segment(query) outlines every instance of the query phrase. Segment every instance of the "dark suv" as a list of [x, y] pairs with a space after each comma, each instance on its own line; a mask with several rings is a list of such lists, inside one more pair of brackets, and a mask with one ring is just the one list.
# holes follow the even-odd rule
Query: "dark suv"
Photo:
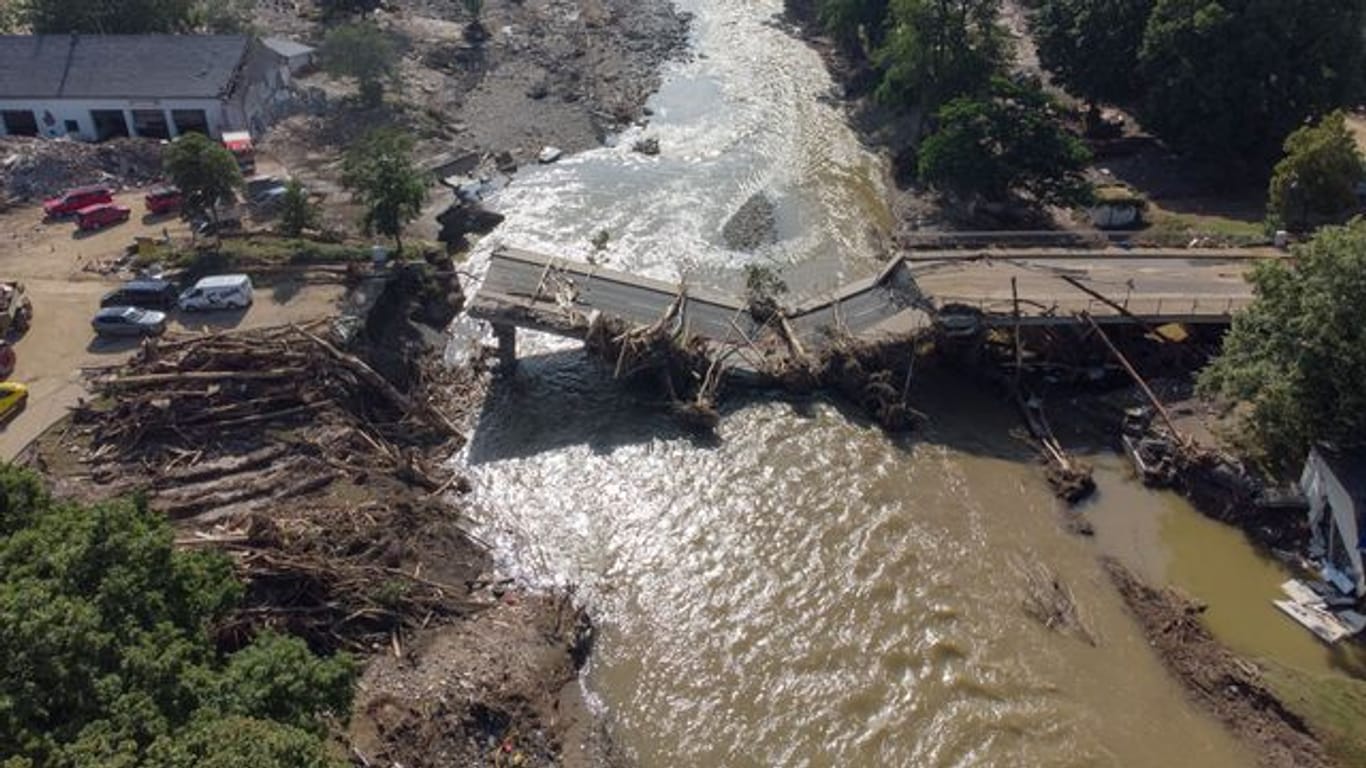
[[129, 306], [147, 309], [168, 309], [174, 307], [178, 296], [178, 290], [174, 284], [166, 280], [144, 279], [127, 282], [120, 288], [105, 295], [101, 301], [100, 307], [117, 307]]

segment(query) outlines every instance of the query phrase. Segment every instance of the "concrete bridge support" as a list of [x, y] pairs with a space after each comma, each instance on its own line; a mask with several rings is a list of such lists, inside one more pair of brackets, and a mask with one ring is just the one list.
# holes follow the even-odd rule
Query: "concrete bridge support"
[[509, 372], [517, 368], [516, 326], [508, 324], [494, 323], [492, 327], [497, 341], [498, 351], [499, 370], [503, 372]]

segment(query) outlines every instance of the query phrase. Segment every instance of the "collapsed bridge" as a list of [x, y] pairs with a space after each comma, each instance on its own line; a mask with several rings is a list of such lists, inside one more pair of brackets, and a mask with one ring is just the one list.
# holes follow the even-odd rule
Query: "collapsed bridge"
[[[1097, 250], [1054, 248], [1047, 249], [917, 252], [892, 260], [879, 274], [811, 298], [782, 312], [779, 321], [799, 352], [818, 352], [838, 336], [874, 342], [939, 326], [958, 333], [996, 327], [1075, 325], [1084, 314], [1098, 323], [1224, 325], [1254, 298], [1245, 277], [1256, 261], [1280, 256], [1269, 249], [1154, 250], [1112, 248]], [[515, 363], [515, 331], [519, 327], [584, 340], [595, 319], [614, 318], [630, 326], [646, 326], [673, 312], [675, 326], [684, 337], [702, 339], [715, 351], [752, 345], [766, 327], [751, 315], [746, 300], [697, 287], [659, 281], [597, 266], [506, 247], [494, 253], [483, 285], [469, 306], [469, 315], [493, 324], [504, 363]]]

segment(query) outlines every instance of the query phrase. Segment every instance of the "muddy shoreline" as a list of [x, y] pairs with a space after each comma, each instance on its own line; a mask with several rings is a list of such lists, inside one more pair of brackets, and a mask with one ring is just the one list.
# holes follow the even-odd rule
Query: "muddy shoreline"
[[1198, 617], [1204, 609], [1171, 589], [1155, 589], [1141, 582], [1134, 574], [1113, 560], [1105, 560], [1105, 568], [1117, 590], [1168, 670], [1181, 681], [1195, 700], [1259, 755], [1259, 765], [1266, 767], [1299, 766], [1306, 768], [1326, 768], [1333, 764], [1320, 741], [1301, 718], [1289, 710], [1271, 690], [1255, 666], [1238, 657], [1218, 642]]

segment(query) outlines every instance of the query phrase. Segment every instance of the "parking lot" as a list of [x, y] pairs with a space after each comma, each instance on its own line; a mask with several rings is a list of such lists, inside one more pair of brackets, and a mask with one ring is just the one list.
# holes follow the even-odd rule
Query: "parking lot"
[[[22, 282], [34, 306], [33, 328], [13, 342], [18, 364], [9, 379], [26, 384], [30, 390], [27, 408], [9, 421], [0, 433], [0, 459], [11, 460], [27, 443], [60, 418], [85, 394], [81, 379], [82, 368], [115, 364], [138, 346], [135, 339], [97, 339], [89, 325], [103, 295], [132, 275], [101, 274], [100, 265], [112, 264], [137, 237], [188, 239], [188, 227], [176, 217], [144, 217], [143, 189], [116, 195], [116, 203], [133, 209], [130, 221], [97, 232], [78, 234], [72, 221], [45, 222], [40, 206], [29, 206], [0, 214], [0, 280]], [[342, 294], [341, 286], [302, 286], [297, 290], [277, 290], [257, 284], [252, 308], [241, 312], [171, 313], [169, 333], [237, 327], [262, 327], [332, 315]]]

